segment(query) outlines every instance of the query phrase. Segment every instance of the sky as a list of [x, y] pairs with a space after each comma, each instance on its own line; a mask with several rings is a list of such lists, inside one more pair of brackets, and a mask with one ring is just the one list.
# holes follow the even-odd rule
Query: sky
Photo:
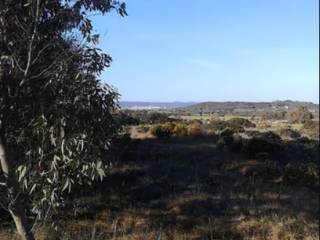
[[180, 101], [253, 101], [294, 100], [319, 102], [319, 12], [318, 0], [176, 0], [126, 0], [128, 16], [123, 18], [115, 13], [92, 17], [95, 30], [101, 35], [99, 46], [103, 51], [111, 55], [113, 59], [111, 67], [105, 70], [101, 76], [102, 81], [115, 87], [120, 92], [122, 101], [159, 101], [163, 102]]

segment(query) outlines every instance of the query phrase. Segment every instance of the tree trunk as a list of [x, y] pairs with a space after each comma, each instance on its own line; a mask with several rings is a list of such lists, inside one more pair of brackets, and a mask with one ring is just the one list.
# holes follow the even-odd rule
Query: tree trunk
[[22, 240], [33, 240], [35, 239], [29, 227], [26, 215], [25, 210], [19, 196], [19, 186], [17, 181], [15, 178], [14, 174], [10, 171], [9, 160], [8, 156], [6, 152], [5, 145], [0, 137], [0, 158], [1, 168], [6, 180], [6, 185], [8, 196], [9, 204], [8, 209], [15, 223], [16, 229]]

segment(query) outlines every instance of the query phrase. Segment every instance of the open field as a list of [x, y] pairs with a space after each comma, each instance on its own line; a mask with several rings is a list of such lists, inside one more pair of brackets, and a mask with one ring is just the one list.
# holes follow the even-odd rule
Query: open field
[[[305, 124], [285, 121], [244, 118], [234, 115], [225, 115], [213, 121], [209, 114], [201, 116], [194, 114], [177, 118], [168, 117], [164, 114], [153, 113], [156, 117], [143, 112], [139, 119], [144, 119], [142, 123], [137, 125], [125, 125], [122, 134], [113, 140], [108, 158], [112, 166], [103, 182], [98, 182], [88, 189], [78, 188], [71, 192], [72, 196], [62, 214], [57, 213], [59, 230], [55, 231], [51, 225], [43, 225], [36, 230], [36, 240], [67, 240], [72, 239], [89, 240], [136, 240], [140, 239], [153, 240], [234, 240], [246, 239], [255, 240], [275, 240], [279, 239], [296, 240], [319, 240], [319, 197], [317, 193], [319, 189], [319, 128], [306, 128]], [[0, 230], [0, 239], [18, 240], [7, 213], [2, 212], [2, 224]], [[308, 124], [317, 127], [317, 119]], [[78, 214], [74, 215], [70, 210], [76, 207]], [[126, 117], [126, 121], [133, 121]]]
[[[77, 219], [67, 215], [64, 219], [60, 219], [63, 231], [55, 232], [48, 227], [44, 227], [38, 230], [38, 239], [115, 239], [119, 240], [136, 239], [236, 239], [299, 239], [304, 240], [319, 239], [318, 224], [319, 205], [318, 180], [313, 180], [293, 169], [289, 172], [288, 163], [295, 165], [301, 161], [307, 164], [317, 162], [318, 155], [316, 147], [307, 151], [303, 145], [293, 140], [290, 144], [298, 144], [297, 157], [291, 158], [293, 154], [290, 148], [278, 156], [256, 157], [223, 149], [217, 147], [218, 136], [176, 137], [164, 139], [151, 138], [147, 135], [136, 139], [122, 139], [118, 146], [121, 151], [115, 150], [115, 166], [101, 184], [97, 184], [93, 189], [81, 190], [75, 193], [74, 201], [80, 208]], [[17, 239], [6, 230], [0, 233], [1, 239]], [[298, 151], [304, 151], [308, 156], [303, 155]], [[299, 175], [287, 175], [295, 173]]]

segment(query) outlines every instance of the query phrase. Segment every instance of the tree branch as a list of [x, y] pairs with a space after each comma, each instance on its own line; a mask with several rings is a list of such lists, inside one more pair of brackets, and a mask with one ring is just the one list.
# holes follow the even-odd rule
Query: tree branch
[[[35, 19], [33, 30], [31, 38], [29, 45], [28, 56], [27, 60], [27, 64], [24, 73], [24, 77], [26, 78], [29, 72], [32, 61], [33, 46], [35, 37], [37, 32], [37, 27], [39, 19], [40, 1], [41, 0], [37, 0], [36, 6], [36, 10]], [[20, 82], [23, 83], [24, 81]]]

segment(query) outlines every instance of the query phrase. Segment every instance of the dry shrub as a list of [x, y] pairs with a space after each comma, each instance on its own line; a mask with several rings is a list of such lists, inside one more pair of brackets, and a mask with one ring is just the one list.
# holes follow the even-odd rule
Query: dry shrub
[[164, 129], [170, 132], [173, 132], [175, 127], [175, 124], [171, 122], [167, 122], [162, 125], [163, 129]]
[[258, 129], [266, 129], [271, 128], [271, 124], [265, 121], [262, 121], [260, 122], [256, 125], [257, 130]]
[[138, 132], [142, 133], [146, 133], [150, 130], [150, 126], [148, 125], [142, 125], [138, 126]]
[[187, 129], [188, 131], [188, 135], [191, 136], [201, 136], [203, 134], [203, 130], [201, 126], [197, 124], [190, 124], [192, 125], [188, 125]]
[[286, 129], [281, 129], [279, 132], [280, 136], [285, 138], [289, 138], [296, 139], [300, 137], [301, 136], [299, 132], [295, 130], [288, 128], [284, 128]]
[[315, 139], [319, 139], [319, 121], [310, 121], [308, 122], [303, 125], [304, 129], [304, 132], [311, 138]]
[[159, 138], [168, 138], [174, 133], [169, 129], [171, 128], [165, 127], [164, 126], [159, 124], [160, 125], [156, 125], [152, 126], [150, 130], [152, 135], [153, 135]]
[[257, 126], [256, 125], [247, 119], [241, 118], [233, 118], [227, 121], [227, 122], [231, 124], [232, 125], [237, 125], [243, 127], [249, 128], [253, 128]]
[[174, 129], [173, 132], [175, 136], [184, 136], [188, 135], [188, 129], [185, 125], [181, 124], [177, 124]]

